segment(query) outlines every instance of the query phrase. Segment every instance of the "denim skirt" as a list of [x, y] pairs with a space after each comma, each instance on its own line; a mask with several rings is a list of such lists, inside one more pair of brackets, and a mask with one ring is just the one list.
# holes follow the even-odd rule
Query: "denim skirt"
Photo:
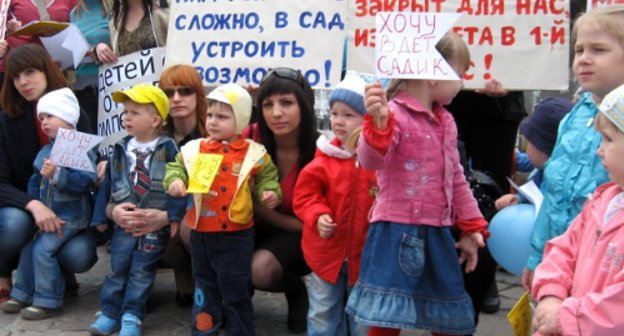
[[454, 240], [448, 227], [436, 227], [424, 225], [409, 225], [382, 221], [371, 224], [361, 260], [360, 277], [349, 298], [346, 310], [358, 322], [366, 325], [402, 329], [422, 329], [438, 333], [465, 335], [474, 333], [475, 329], [473, 307], [470, 298], [464, 290], [462, 270], [459, 264]]

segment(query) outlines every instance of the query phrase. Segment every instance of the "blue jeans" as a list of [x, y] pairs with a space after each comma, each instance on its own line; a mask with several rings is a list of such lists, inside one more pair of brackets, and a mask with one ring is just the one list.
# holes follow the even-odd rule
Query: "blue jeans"
[[119, 321], [124, 313], [130, 313], [143, 320], [145, 316], [147, 300], [156, 275], [156, 265], [168, 241], [170, 231], [168, 226], [155, 233], [151, 233], [140, 237], [134, 237], [119, 227], [115, 226], [111, 242], [111, 273], [105, 277], [100, 296], [102, 308], [102, 313], [108, 317]]
[[335, 335], [338, 336], [367, 336], [369, 327], [355, 322], [352, 317], [347, 315], [345, 311], [346, 299], [350, 293], [353, 287], [348, 285], [348, 274], [347, 263], [345, 262], [342, 267], [338, 278], [335, 285], [322, 279], [314, 273], [311, 274], [310, 283], [308, 288], [309, 308], [307, 319], [307, 336], [314, 336]]
[[[227, 320], [225, 330], [227, 335], [254, 335], [253, 310], [250, 291], [251, 281], [251, 262], [254, 244], [254, 229], [232, 232], [213, 232], [207, 233], [190, 231], [192, 265], [196, 288], [193, 310], [193, 318], [192, 335], [218, 335], [225, 315]], [[211, 317], [213, 323], [202, 323]]]
[[[4, 207], [0, 209], [0, 277], [10, 278], [13, 270], [17, 265], [18, 258], [22, 249], [32, 238], [36, 228], [32, 217], [29, 212], [17, 208], [9, 207]], [[95, 241], [91, 232], [85, 232], [78, 235], [63, 245], [61, 249], [58, 253], [59, 262], [63, 270], [73, 273], [82, 273], [88, 271], [97, 261], [97, 257]]]
[[11, 292], [11, 296], [19, 301], [39, 307], [50, 308], [58, 308], [62, 306], [65, 289], [65, 282], [57, 257], [58, 250], [68, 241], [78, 234], [81, 230], [67, 222], [62, 228], [62, 238], [59, 238], [56, 232], [39, 232], [34, 239], [23, 248], [20, 256], [20, 260], [16, 275], [14, 286]]

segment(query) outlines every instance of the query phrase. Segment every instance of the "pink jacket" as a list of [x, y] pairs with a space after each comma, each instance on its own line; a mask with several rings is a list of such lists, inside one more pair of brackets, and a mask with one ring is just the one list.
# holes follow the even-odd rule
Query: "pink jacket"
[[[377, 131], [369, 118], [364, 121], [362, 134], [358, 146], [358, 155], [363, 167], [377, 171], [378, 184], [380, 189], [371, 213], [370, 221], [388, 221], [407, 224], [421, 224], [435, 226], [452, 226], [457, 220], [468, 220], [482, 217], [463, 172], [457, 147], [457, 128], [452, 116], [443, 106], [435, 105], [433, 113], [429, 112], [416, 100], [404, 92], [398, 92], [389, 104], [389, 108], [395, 121], [391, 132]], [[377, 149], [387, 135], [392, 137], [387, 149], [381, 153]], [[483, 228], [487, 224], [483, 220]]]
[[548, 242], [546, 246], [543, 261], [536, 269], [533, 284], [532, 292], [538, 301], [547, 296], [555, 296], [564, 300], [559, 312], [558, 323], [564, 335], [624, 335], [624, 319], [621, 312], [624, 305], [624, 211], [620, 211], [608, 221], [604, 222], [605, 213], [610, 202], [618, 193], [622, 192], [622, 188], [611, 181], [597, 188], [592, 197], [564, 234]]

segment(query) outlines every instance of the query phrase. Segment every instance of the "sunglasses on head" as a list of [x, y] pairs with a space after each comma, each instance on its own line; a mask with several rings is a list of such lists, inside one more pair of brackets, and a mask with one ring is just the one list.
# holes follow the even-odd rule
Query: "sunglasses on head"
[[267, 79], [274, 75], [280, 78], [287, 79], [294, 81], [298, 84], [303, 88], [303, 76], [301, 71], [290, 68], [282, 67], [278, 67], [280, 68], [275, 68], [268, 71], [263, 77], [260, 84], [261, 84]]
[[196, 93], [194, 88], [189, 86], [183, 86], [179, 87], [170, 87], [164, 88], [162, 89], [165, 94], [170, 98], [174, 96], [176, 92], [181, 96], [185, 97], [193, 94]]

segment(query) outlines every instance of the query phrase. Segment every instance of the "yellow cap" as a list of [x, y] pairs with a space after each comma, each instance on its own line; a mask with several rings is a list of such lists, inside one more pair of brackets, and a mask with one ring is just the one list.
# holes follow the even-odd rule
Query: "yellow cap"
[[152, 85], [144, 84], [138, 84], [129, 89], [121, 91], [117, 91], [112, 94], [113, 102], [122, 103], [125, 98], [127, 98], [139, 104], [153, 104], [164, 121], [167, 117], [169, 112], [169, 100], [165, 93], [159, 88]]

